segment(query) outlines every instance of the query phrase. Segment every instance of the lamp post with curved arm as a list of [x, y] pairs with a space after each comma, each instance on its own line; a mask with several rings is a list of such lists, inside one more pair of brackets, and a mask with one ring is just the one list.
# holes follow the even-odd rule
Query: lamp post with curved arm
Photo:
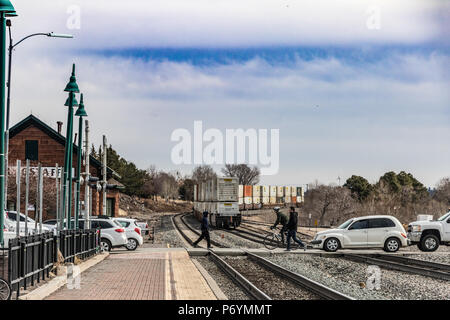
[[73, 35], [65, 34], [60, 34], [51, 32], [49, 33], [34, 33], [27, 36], [23, 38], [19, 41], [14, 44], [11, 33], [11, 20], [8, 19], [6, 22], [6, 26], [8, 27], [9, 35], [9, 45], [8, 68], [7, 91], [6, 114], [5, 151], [5, 169], [4, 173], [5, 177], [5, 198], [4, 205], [6, 210], [7, 205], [8, 173], [8, 164], [9, 142], [9, 130], [10, 108], [11, 79], [12, 53], [14, 48], [24, 41], [32, 37], [39, 36], [43, 36], [57, 38], [73, 38]]

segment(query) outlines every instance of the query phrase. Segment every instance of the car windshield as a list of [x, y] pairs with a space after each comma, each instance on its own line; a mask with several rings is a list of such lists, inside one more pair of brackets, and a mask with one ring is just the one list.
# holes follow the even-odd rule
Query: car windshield
[[338, 229], [346, 229], [353, 221], [353, 219], [349, 219], [351, 220], [348, 220], [339, 226]]
[[448, 218], [450, 218], [450, 211], [438, 219], [436, 220], [439, 221], [443, 221], [447, 219]]

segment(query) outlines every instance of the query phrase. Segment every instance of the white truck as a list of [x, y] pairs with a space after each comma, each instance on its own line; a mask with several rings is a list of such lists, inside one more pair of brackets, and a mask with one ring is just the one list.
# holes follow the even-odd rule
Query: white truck
[[421, 251], [429, 252], [434, 251], [438, 249], [439, 245], [450, 245], [450, 211], [438, 219], [434, 221], [419, 221], [413, 222], [408, 225], [408, 238], [411, 244], [416, 244]]

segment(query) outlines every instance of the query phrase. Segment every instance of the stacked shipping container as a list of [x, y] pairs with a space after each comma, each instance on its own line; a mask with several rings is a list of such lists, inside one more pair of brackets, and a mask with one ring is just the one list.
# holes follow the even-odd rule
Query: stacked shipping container
[[287, 204], [295, 204], [304, 202], [304, 193], [302, 187], [290, 186], [271, 186], [265, 185], [261, 186], [257, 185], [249, 186], [251, 185], [239, 185], [239, 205], [247, 209], [256, 208], [260, 208], [260, 206], [271, 206]]

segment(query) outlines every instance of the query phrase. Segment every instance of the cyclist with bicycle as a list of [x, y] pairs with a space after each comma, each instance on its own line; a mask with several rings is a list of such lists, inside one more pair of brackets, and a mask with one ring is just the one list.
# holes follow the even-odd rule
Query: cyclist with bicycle
[[288, 217], [280, 211], [280, 207], [274, 207], [273, 209], [277, 216], [277, 220], [275, 221], [274, 225], [269, 228], [272, 230], [276, 228], [278, 224], [281, 224], [282, 226], [280, 233], [283, 245], [285, 243], [284, 239], [284, 235], [287, 230], [286, 226], [287, 226], [288, 221]]

